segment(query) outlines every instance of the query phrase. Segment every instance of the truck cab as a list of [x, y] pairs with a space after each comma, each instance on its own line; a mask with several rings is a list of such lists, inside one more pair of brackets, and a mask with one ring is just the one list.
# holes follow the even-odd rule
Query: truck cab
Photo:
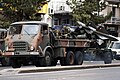
[[[20, 68], [22, 64], [23, 65], [29, 64], [29, 62], [32, 62], [36, 67], [45, 66], [54, 66], [56, 65], [58, 60], [60, 60], [60, 64], [64, 66], [67, 65], [80, 65], [83, 63], [84, 55], [85, 53], [89, 52], [95, 54], [95, 59], [97, 56], [104, 60], [105, 65], [106, 64], [110, 64], [112, 61], [112, 54], [111, 50], [107, 49], [102, 49], [99, 45], [97, 49], [96, 46], [97, 39], [101, 39], [101, 37], [105, 37], [104, 43], [108, 42], [109, 39], [114, 40], [116, 40], [117, 39], [112, 36], [110, 36], [101, 32], [94, 30], [88, 27], [83, 25], [81, 26], [74, 27], [75, 29], [71, 31], [71, 28], [73, 27], [67, 26], [63, 26], [60, 30], [53, 28], [49, 28], [48, 24], [40, 21], [24, 21], [20, 22], [15, 22], [11, 24], [8, 31], [7, 36], [5, 40], [5, 44], [6, 48], [4, 54], [3, 52], [3, 56], [8, 57], [9, 57], [11, 64], [13, 68]], [[95, 46], [93, 47], [90, 46], [94, 44], [91, 42], [95, 42]], [[93, 48], [93, 49], [91, 52], [91, 48]], [[86, 34], [85, 35], [85, 36], [82, 35]], [[88, 37], [89, 35], [89, 39]]]
[[8, 31], [7, 36], [5, 40], [5, 44], [6, 48], [4, 53], [2, 54], [5, 56], [9, 57], [11, 62], [11, 64], [14, 68], [22, 66], [20, 65], [22, 64], [28, 64], [31, 60], [34, 65], [36, 61], [35, 60], [39, 57], [43, 57], [45, 56], [45, 52], [49, 47], [49, 32], [48, 34], [49, 29], [48, 24], [44, 23], [40, 21], [23, 21], [19, 22], [15, 22], [11, 24]]

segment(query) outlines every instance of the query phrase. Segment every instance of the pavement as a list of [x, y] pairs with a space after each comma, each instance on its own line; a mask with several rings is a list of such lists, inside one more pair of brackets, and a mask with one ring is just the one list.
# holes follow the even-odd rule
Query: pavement
[[67, 66], [57, 66], [43, 67], [30, 67], [26, 68], [28, 67], [24, 68], [16, 68], [14, 69], [12, 68], [0, 70], [0, 75], [11, 75], [25, 73], [29, 73], [42, 72], [56, 71], [69, 70], [82, 69], [98, 68], [112, 67], [120, 67], [120, 63], [115, 63], [113, 64], [99, 64], [95, 65], [97, 64], [93, 65], [81, 65]]
[[42, 72], [55, 71], [68, 70], [81, 69], [85, 69], [94, 68], [98, 68], [111, 67], [120, 67], [120, 63], [118, 64], [106, 64], [92, 65], [81, 65], [67, 66], [60, 66], [50, 67], [46, 67], [32, 68], [26, 69], [22, 69], [17, 73], [27, 73], [38, 72]]

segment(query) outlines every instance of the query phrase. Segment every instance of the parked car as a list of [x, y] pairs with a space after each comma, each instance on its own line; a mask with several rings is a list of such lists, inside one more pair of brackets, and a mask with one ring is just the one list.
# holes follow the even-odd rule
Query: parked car
[[109, 46], [108, 48], [111, 49], [111, 50], [116, 52], [116, 53], [114, 57], [115, 59], [120, 60], [120, 41], [112, 41]]

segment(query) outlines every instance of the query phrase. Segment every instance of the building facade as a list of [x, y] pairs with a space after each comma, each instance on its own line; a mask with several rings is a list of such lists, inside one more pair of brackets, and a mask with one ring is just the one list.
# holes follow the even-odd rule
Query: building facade
[[120, 37], [120, 0], [107, 0], [108, 4], [106, 5], [108, 5], [104, 11], [104, 15], [107, 15], [111, 13], [113, 14], [111, 15], [112, 17], [104, 23], [105, 27], [110, 34], [116, 36], [116, 37]]
[[[68, 24], [73, 25], [74, 23], [73, 19], [72, 21], [72, 16], [71, 14], [72, 10], [70, 8], [66, 3], [67, 0], [50, 0], [50, 2], [48, 4], [48, 14], [50, 15], [52, 20], [51, 19], [52, 23], [51, 21], [52, 26], [61, 25]], [[107, 0], [108, 4], [107, 2], [107, 6], [106, 9], [101, 12], [99, 12], [105, 16], [111, 13], [112, 13], [112, 17], [104, 23], [105, 27], [110, 34], [117, 37], [120, 37], [120, 0]]]
[[48, 8], [49, 14], [52, 18], [52, 23], [53, 25], [51, 26], [58, 26], [60, 25], [71, 24], [72, 26], [73, 22], [72, 24], [73, 20], [72, 22], [72, 17], [71, 13], [72, 11], [68, 5], [66, 3], [67, 0], [50, 0], [50, 2], [48, 4]]

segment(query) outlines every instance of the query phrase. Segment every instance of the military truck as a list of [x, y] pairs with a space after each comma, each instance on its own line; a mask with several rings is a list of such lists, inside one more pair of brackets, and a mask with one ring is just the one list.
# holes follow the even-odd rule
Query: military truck
[[[89, 52], [93, 54], [93, 53], [97, 55], [103, 59], [106, 64], [108, 64], [112, 62], [112, 51], [108, 49], [102, 49], [97, 47], [96, 38], [97, 37], [96, 32], [93, 33], [94, 30], [92, 30], [89, 28], [80, 24], [78, 25], [80, 26], [72, 27], [67, 27], [63, 26], [63, 27], [59, 29], [54, 28], [49, 28], [48, 24], [40, 21], [22, 21], [20, 22], [15, 22], [11, 24], [8, 31], [7, 36], [5, 40], [5, 44], [6, 48], [4, 53], [3, 54], [4, 57], [9, 57], [11, 64], [13, 68], [19, 68], [23, 65], [27, 64], [30, 62], [32, 62], [36, 67], [43, 66], [54, 66], [56, 65], [58, 60], [60, 60], [60, 64], [63, 66], [68, 65], [82, 65], [84, 57], [84, 54], [89, 53]], [[104, 34], [105, 41], [106, 42], [104, 43], [109, 42], [110, 39], [106, 39], [105, 37], [108, 37], [108, 36], [105, 35]], [[109, 36], [109, 37], [110, 38], [113, 40], [117, 40], [113, 37]]]

